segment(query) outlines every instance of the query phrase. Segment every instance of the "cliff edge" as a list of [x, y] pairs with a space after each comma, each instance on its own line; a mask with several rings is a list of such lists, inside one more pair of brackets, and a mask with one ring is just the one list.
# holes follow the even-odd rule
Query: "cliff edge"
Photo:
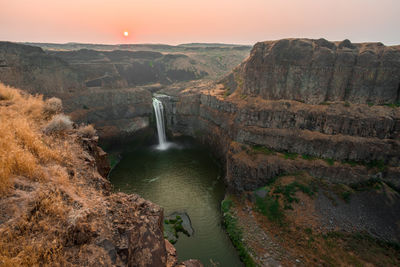
[[242, 95], [258, 96], [265, 99], [276, 100], [282, 99], [299, 101], [312, 104], [318, 104], [325, 101], [347, 101], [353, 103], [371, 103], [375, 104], [396, 103], [400, 101], [400, 46], [386, 46], [381, 43], [352, 43], [348, 40], [337, 42], [330, 42], [324, 39], [283, 39], [281, 40], [260, 42], [254, 45], [249, 57], [229, 75], [222, 81], [231, 94], [238, 89]]
[[53, 98], [43, 101], [39, 95], [34, 97], [23, 92], [0, 84], [0, 266], [173, 266], [177, 264], [175, 248], [165, 240], [163, 234], [163, 209], [135, 194], [113, 193], [109, 181], [105, 178], [110, 170], [107, 155], [97, 144], [97, 137], [92, 126], [74, 125], [68, 117], [60, 113], [62, 108], [60, 99]]

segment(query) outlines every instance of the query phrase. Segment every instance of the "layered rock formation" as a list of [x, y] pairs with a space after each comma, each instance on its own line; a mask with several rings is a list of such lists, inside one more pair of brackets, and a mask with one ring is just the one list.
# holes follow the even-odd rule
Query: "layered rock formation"
[[[370, 107], [366, 105], [353, 105], [349, 107], [339, 104], [313, 106], [293, 101], [270, 101], [257, 98], [248, 98], [244, 100], [233, 97], [226, 99], [216, 91], [204, 91], [200, 93], [188, 93], [177, 98], [171, 97], [162, 98], [167, 108], [167, 121], [171, 130], [205, 139], [207, 143], [215, 144], [222, 155], [226, 156], [228, 170], [227, 177], [228, 185], [239, 190], [244, 189], [248, 190], [257, 188], [279, 174], [304, 170], [308, 170], [316, 176], [338, 182], [351, 183], [369, 179], [377, 175], [391, 182], [400, 188], [399, 173], [400, 152], [399, 147], [400, 112], [398, 108], [382, 107]], [[248, 167], [246, 162], [242, 162], [240, 156], [234, 156], [239, 151], [232, 151], [231, 141], [251, 145], [262, 145], [273, 151], [285, 153], [295, 153], [321, 159], [337, 161], [332, 167], [324, 161], [310, 161], [298, 159], [294, 161], [271, 155], [268, 160], [261, 165]], [[362, 165], [369, 162], [381, 162], [387, 166], [384, 172]], [[354, 162], [358, 162], [358, 168], [341, 162]]]
[[65, 61], [59, 58], [46, 54], [42, 49], [37, 47], [27, 46], [9, 42], [0, 42], [0, 80], [2, 83], [26, 90], [33, 94], [38, 93], [51, 96], [55, 94], [66, 92], [72, 89], [78, 89], [82, 88], [83, 77]]
[[[205, 84], [187, 88], [179, 93], [176, 89], [164, 90], [165, 96], [160, 98], [165, 105], [168, 127], [172, 132], [193, 136], [209, 145], [225, 163], [226, 171], [225, 182], [232, 191], [238, 192], [251, 191], [272, 182], [277, 177], [290, 174], [306, 173], [319, 181], [337, 186], [357, 186], [379, 182], [385, 184], [388, 190], [400, 190], [400, 108], [396, 105], [376, 105], [372, 103], [395, 103], [398, 99], [398, 86], [400, 74], [400, 47], [388, 47], [378, 44], [352, 44], [348, 41], [334, 43], [323, 40], [290, 39], [256, 44], [249, 58], [218, 84]], [[400, 240], [398, 227], [392, 224], [398, 219], [391, 220], [386, 230], [379, 230], [376, 218], [383, 215], [367, 208], [363, 216], [364, 224], [353, 222], [346, 216], [335, 218], [339, 229], [356, 229], [369, 232], [377, 237], [393, 241]], [[393, 193], [393, 199], [390, 205], [380, 198], [380, 205], [386, 209], [386, 217], [399, 208], [398, 193]]]
[[39, 93], [47, 97], [57, 96], [63, 100], [66, 111], [72, 115], [75, 121], [94, 124], [99, 131], [102, 140], [113, 139], [130, 136], [140, 130], [148, 127], [152, 112], [150, 91], [157, 90], [172, 83], [190, 81], [205, 78], [214, 79], [228, 72], [244, 58], [249, 47], [243, 46], [193, 46], [139, 45], [117, 46], [110, 46], [75, 44], [54, 45], [48, 44], [32, 44], [49, 49], [64, 50], [73, 50], [65, 51], [43, 50], [37, 47], [7, 42], [0, 42], [0, 81], [6, 84], [21, 88], [31, 93]]
[[95, 90], [91, 89], [85, 92], [72, 94], [64, 97], [65, 101], [66, 111], [75, 121], [95, 124], [96, 128], [103, 139], [113, 139], [122, 138], [138, 132], [140, 130], [148, 128], [153, 111], [152, 104], [152, 96], [149, 91], [141, 88], [128, 88], [124, 89], [104, 90], [99, 89]]
[[239, 89], [242, 94], [261, 97], [265, 99], [277, 100], [282, 99], [295, 100], [313, 104], [317, 104], [326, 101], [347, 101], [355, 103], [373, 103], [378, 104], [400, 102], [400, 46], [385, 46], [380, 43], [368, 43], [354, 44], [347, 40], [340, 42], [330, 42], [324, 39], [313, 40], [307, 39], [283, 39], [283, 40], [263, 42], [258, 43], [253, 47], [250, 57], [245, 61], [230, 75], [223, 81], [231, 92]]

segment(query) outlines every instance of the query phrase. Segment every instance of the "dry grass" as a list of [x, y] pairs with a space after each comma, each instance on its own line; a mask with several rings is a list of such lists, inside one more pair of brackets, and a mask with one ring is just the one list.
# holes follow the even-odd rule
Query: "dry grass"
[[81, 125], [77, 130], [78, 135], [82, 136], [83, 137], [88, 137], [88, 138], [92, 137], [96, 135], [96, 131], [93, 125]]
[[[64, 266], [66, 262], [65, 248], [74, 238], [69, 217], [74, 207], [71, 203], [75, 201], [71, 197], [78, 199], [87, 195], [80, 186], [80, 179], [75, 179], [75, 175], [68, 172], [78, 159], [77, 153], [82, 153], [75, 134], [71, 135], [46, 134], [42, 131], [51, 124], [58, 130], [72, 129], [72, 123], [65, 115], [59, 114], [51, 118], [50, 113], [58, 113], [60, 105], [58, 100], [51, 100], [52, 104], [45, 103], [41, 96], [32, 96], [13, 88], [0, 84], [0, 203], [4, 203], [0, 208], [7, 218], [6, 222], [0, 222], [0, 266]], [[25, 181], [32, 189], [19, 191], [13, 185], [21, 180]], [[84, 132], [92, 133], [92, 129], [88, 128]], [[9, 207], [5, 203], [17, 203]], [[5, 201], [9, 199], [15, 199], [10, 202]]]
[[39, 193], [35, 199], [31, 202], [30, 212], [25, 217], [19, 218], [13, 223], [13, 227], [6, 228], [5, 230], [0, 232], [0, 265], [5, 266], [41, 266], [45, 265], [58, 266], [63, 265], [64, 260], [62, 251], [65, 243], [65, 236], [67, 236], [65, 232], [67, 217], [69, 209], [64, 203], [60, 192], [56, 191]]
[[51, 98], [50, 98], [45, 101], [44, 108], [43, 112], [48, 116], [51, 116], [55, 114], [61, 113], [63, 108], [62, 103], [62, 101], [58, 98], [53, 97]]
[[0, 155], [0, 194], [4, 194], [11, 183], [12, 176], [19, 175], [27, 177], [36, 180], [43, 178], [43, 171], [42, 164], [48, 163], [53, 161], [58, 162], [62, 160], [62, 154], [65, 154], [63, 150], [57, 149], [55, 141], [48, 137], [44, 136], [39, 130], [45, 122], [43, 114], [43, 101], [41, 97], [36, 97], [21, 94], [18, 90], [10, 88], [0, 84], [0, 96], [6, 96], [6, 100], [0, 100], [0, 150], [2, 153]]
[[71, 121], [69, 117], [63, 114], [58, 114], [51, 119], [44, 128], [44, 132], [47, 134], [62, 133], [69, 130], [72, 130], [73, 126], [73, 122]]

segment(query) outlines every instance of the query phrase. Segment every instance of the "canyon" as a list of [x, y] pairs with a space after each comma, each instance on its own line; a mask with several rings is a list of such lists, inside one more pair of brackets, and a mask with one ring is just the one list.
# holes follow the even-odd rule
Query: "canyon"
[[[65, 112], [78, 122], [94, 124], [104, 144], [134, 140], [140, 136], [154, 137], [155, 124], [152, 106], [153, 92], [164, 107], [168, 138], [179, 135], [191, 136], [209, 147], [224, 165], [224, 181], [236, 207], [234, 213], [244, 230], [244, 243], [254, 251], [250, 257], [259, 265], [318, 264], [307, 258], [297, 261], [300, 253], [292, 248], [284, 248], [283, 257], [273, 255], [262, 257], [248, 235], [247, 217], [259, 224], [260, 218], [254, 211], [254, 198], [261, 196], [266, 199], [291, 183], [313, 185], [316, 197], [310, 198], [303, 192], [295, 192], [298, 201], [285, 210], [286, 216], [308, 232], [325, 234], [332, 231], [343, 231], [347, 233], [365, 233], [380, 241], [400, 243], [400, 46], [386, 46], [380, 43], [352, 43], [348, 40], [333, 42], [322, 39], [285, 39], [256, 43], [246, 59], [249, 48], [240, 46], [204, 47], [191, 46], [157, 47], [142, 51], [143, 47], [123, 47], [129, 51], [112, 50], [122, 48], [108, 47], [79, 46], [63, 45], [39, 44], [28, 45], [7, 43], [0, 43], [0, 81], [25, 90], [30, 93], [42, 93], [45, 97], [56, 96], [63, 100]], [[264, 222], [263, 232], [269, 239], [272, 234], [264, 226], [270, 224]], [[266, 246], [262, 240], [257, 246]], [[276, 202], [283, 204], [282, 198]]]

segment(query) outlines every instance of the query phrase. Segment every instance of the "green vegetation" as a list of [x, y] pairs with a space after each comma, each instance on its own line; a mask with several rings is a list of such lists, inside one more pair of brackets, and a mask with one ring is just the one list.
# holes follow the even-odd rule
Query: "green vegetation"
[[175, 238], [175, 239], [170, 238], [169, 241], [173, 244], [175, 244], [177, 241], [179, 231], [180, 232], [184, 233], [185, 235], [190, 236], [188, 232], [186, 231], [182, 225], [183, 221], [181, 217], [182, 216], [177, 215], [175, 219], [166, 219], [164, 220], [164, 224], [165, 228], [164, 235], [165, 238], [168, 238], [168, 234], [165, 233], [167, 231], [171, 231], [173, 234]]
[[370, 102], [367, 102], [367, 104], [369, 107], [374, 106], [374, 103]]
[[289, 159], [293, 160], [297, 158], [298, 156], [298, 154], [296, 153], [292, 153], [286, 152], [284, 153], [284, 157], [285, 159]]
[[345, 107], [350, 107], [350, 103], [346, 101], [344, 104]]
[[348, 164], [354, 167], [354, 166], [358, 165], [362, 165], [368, 168], [369, 169], [377, 168], [377, 170], [381, 172], [385, 170], [386, 170], [387, 166], [383, 160], [373, 160], [369, 162], [361, 161], [349, 160], [345, 160], [341, 162], [344, 164]]
[[[253, 155], [254, 153], [258, 153], [268, 155], [276, 155], [279, 153], [283, 153], [278, 156], [282, 156], [286, 159], [294, 160], [298, 158], [299, 154], [295, 153], [285, 152], [280, 152], [261, 145], [253, 145], [249, 151], [246, 146], [242, 146], [242, 149], [246, 151], [249, 155]], [[372, 169], [376, 168], [379, 172], [385, 171], [388, 167], [383, 160], [373, 160], [369, 162], [364, 161], [348, 160], [342, 160], [341, 163], [343, 164], [347, 164], [353, 167], [358, 165], [367, 167], [368, 169]], [[328, 165], [333, 166], [336, 161], [331, 158], [325, 158], [317, 157], [305, 154], [300, 157], [306, 160], [315, 160], [320, 159], [325, 161]]]
[[262, 198], [258, 196], [256, 196], [256, 207], [259, 212], [265, 216], [271, 221], [279, 224], [283, 224], [284, 214], [277, 199], [268, 195], [264, 198]]
[[223, 212], [223, 223], [230, 238], [234, 246], [238, 250], [240, 259], [242, 260], [246, 267], [252, 267], [256, 265], [242, 241], [243, 237], [243, 233], [237, 224], [237, 218], [235, 218], [231, 210], [234, 204], [232, 200], [228, 199], [224, 199], [221, 204], [221, 208]]
[[89, 107], [87, 105], [83, 105], [83, 107], [82, 108], [86, 110], [89, 110]]
[[310, 228], [305, 228], [305, 233], [308, 235], [312, 235], [312, 229]]
[[275, 194], [282, 194], [284, 198], [283, 200], [284, 202], [284, 209], [293, 209], [292, 205], [290, 204], [294, 202], [298, 203], [299, 199], [295, 197], [295, 193], [300, 190], [302, 192], [306, 194], [311, 197], [314, 195], [317, 190], [317, 188], [315, 184], [305, 185], [296, 181], [293, 182], [287, 185], [278, 185], [273, 192]]
[[153, 61], [149, 61], [149, 65], [152, 69], [154, 65]]
[[272, 150], [264, 146], [258, 145], [256, 145], [251, 147], [253, 152], [258, 153], [260, 153], [268, 155], [274, 155], [276, 154], [275, 151]]
[[397, 103], [392, 103], [384, 104], [384, 105], [389, 107], [394, 108], [400, 107], [400, 102], [395, 102]]
[[325, 102], [321, 102], [320, 105], [330, 105], [331, 103], [324, 101]]
[[329, 164], [327, 165], [333, 166], [335, 161], [331, 158], [327, 158], [323, 160], [327, 163]]
[[367, 191], [373, 189], [378, 190], [382, 188], [382, 186], [383, 182], [379, 179], [377, 179], [373, 178], [368, 180], [350, 184], [350, 186], [353, 190], [358, 191]]
[[352, 160], [346, 160], [342, 161], [343, 164], [347, 164], [353, 167], [357, 165], [358, 165], [360, 164], [356, 161]]
[[306, 160], [313, 160], [318, 159], [316, 157], [308, 155], [302, 155], [302, 158]]
[[351, 202], [350, 201], [350, 198], [353, 193], [354, 192], [352, 188], [346, 185], [338, 183], [339, 184], [334, 184], [331, 188], [331, 189], [333, 192], [347, 203]]
[[108, 154], [108, 158], [110, 163], [111, 170], [112, 169], [118, 164], [120, 160], [120, 156], [117, 154]]
[[224, 93], [225, 94], [222, 96], [227, 97], [231, 94], [228, 88]]
[[383, 171], [387, 168], [387, 166], [384, 162], [383, 160], [374, 160], [367, 163], [364, 163], [365, 166], [369, 169], [376, 168], [380, 171], [382, 172]]

